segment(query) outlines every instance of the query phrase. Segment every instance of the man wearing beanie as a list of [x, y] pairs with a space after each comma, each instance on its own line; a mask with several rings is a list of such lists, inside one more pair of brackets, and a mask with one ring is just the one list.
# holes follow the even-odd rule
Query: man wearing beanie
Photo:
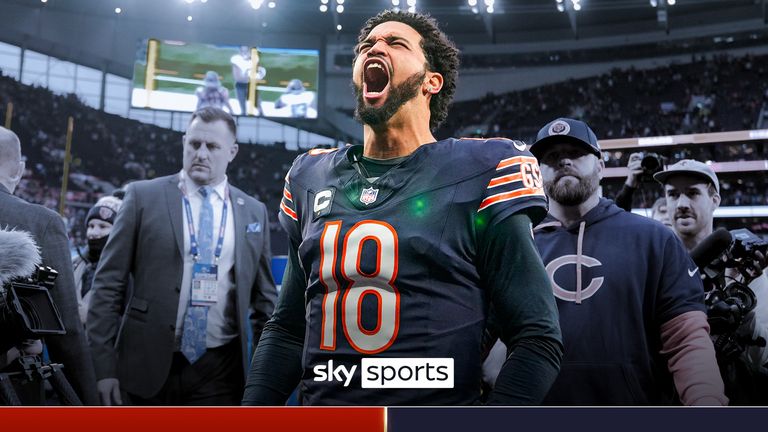
[[92, 294], [91, 290], [94, 274], [102, 252], [113, 226], [118, 211], [123, 201], [115, 196], [105, 196], [98, 200], [96, 204], [89, 211], [86, 218], [86, 233], [88, 246], [85, 255], [80, 254], [73, 259], [73, 267], [78, 305], [78, 310], [81, 321], [85, 325], [89, 303]]

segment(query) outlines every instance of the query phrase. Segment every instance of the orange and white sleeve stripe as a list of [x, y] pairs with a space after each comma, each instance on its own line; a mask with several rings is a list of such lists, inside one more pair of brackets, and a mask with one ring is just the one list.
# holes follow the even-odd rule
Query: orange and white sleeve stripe
[[288, 176], [286, 176], [286, 182], [283, 191], [283, 196], [280, 205], [280, 209], [285, 215], [298, 222], [298, 218], [297, 214], [295, 210], [295, 205], [293, 200], [293, 196], [290, 191], [290, 186]]
[[536, 158], [528, 156], [515, 156], [500, 161], [496, 169], [496, 174], [490, 181], [487, 187], [485, 195], [478, 209], [479, 212], [496, 204], [527, 197], [538, 196], [544, 197], [543, 184], [539, 167]]

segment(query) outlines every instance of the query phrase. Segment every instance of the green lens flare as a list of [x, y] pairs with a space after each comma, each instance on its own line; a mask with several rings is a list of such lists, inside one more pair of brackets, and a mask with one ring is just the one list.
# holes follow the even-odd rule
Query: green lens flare
[[474, 221], [476, 230], [477, 229], [481, 229], [485, 227], [487, 223], [486, 217], [484, 213], [479, 213], [475, 215], [475, 219]]
[[414, 216], [419, 217], [423, 217], [427, 215], [428, 211], [428, 205], [427, 200], [423, 197], [417, 197], [413, 202], [411, 206], [411, 212]]

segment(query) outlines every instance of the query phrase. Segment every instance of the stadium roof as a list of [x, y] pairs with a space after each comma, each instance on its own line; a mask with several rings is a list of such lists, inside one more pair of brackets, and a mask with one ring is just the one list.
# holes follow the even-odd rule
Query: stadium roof
[[[416, 10], [430, 13], [440, 21], [443, 28], [459, 42], [476, 43], [501, 42], [526, 42], [532, 40], [603, 36], [625, 32], [654, 31], [667, 26], [672, 29], [734, 21], [764, 18], [764, 0], [562, 0], [564, 11], [558, 12], [558, 0], [414, 0]], [[354, 35], [366, 19], [384, 9], [393, 7], [393, 0], [46, 0], [0, 0], [0, 4], [22, 5], [26, 8], [66, 12], [110, 20], [116, 19], [148, 25], [159, 29], [178, 25], [194, 26], [199, 35], [220, 31], [232, 31], [329, 35]], [[399, 0], [400, 7], [405, 9], [412, 0]], [[323, 1], [327, 2], [328, 12], [319, 11]], [[487, 13], [487, 3], [493, 3], [493, 13]], [[343, 13], [336, 13], [337, 4], [342, 3]], [[473, 1], [477, 4], [475, 14], [469, 4]], [[573, 2], [580, 3], [580, 10], [575, 12]], [[252, 7], [252, 3], [261, 5], [257, 10]], [[120, 14], [114, 12], [119, 6]]]

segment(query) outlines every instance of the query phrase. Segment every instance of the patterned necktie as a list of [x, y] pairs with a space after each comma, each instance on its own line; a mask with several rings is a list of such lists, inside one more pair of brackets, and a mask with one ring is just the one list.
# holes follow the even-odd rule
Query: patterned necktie
[[[192, 306], [191, 295], [185, 317], [181, 343], [181, 351], [191, 364], [198, 360], [206, 351], [207, 320], [208, 306]], [[210, 199], [212, 190], [210, 186], [203, 186], [198, 191], [203, 198], [199, 216], [198, 235], [197, 233], [198, 242], [199, 258], [198, 262], [206, 264], [213, 264], [213, 209]]]

